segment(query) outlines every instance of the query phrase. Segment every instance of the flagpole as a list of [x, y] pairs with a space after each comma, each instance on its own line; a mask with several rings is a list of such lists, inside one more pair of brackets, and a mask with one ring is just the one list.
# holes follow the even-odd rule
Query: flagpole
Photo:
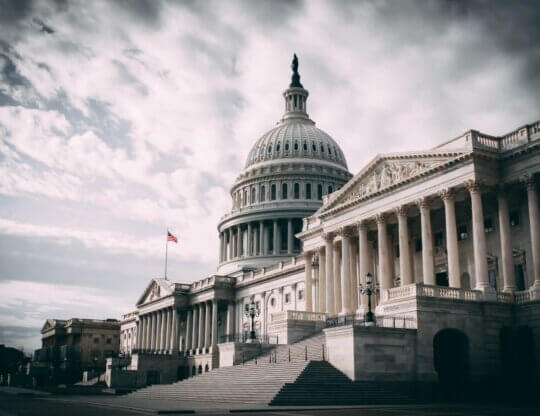
[[165, 279], [167, 279], [167, 266], [168, 248], [168, 235], [169, 233], [167, 228], [166, 237], [166, 249], [165, 266]]

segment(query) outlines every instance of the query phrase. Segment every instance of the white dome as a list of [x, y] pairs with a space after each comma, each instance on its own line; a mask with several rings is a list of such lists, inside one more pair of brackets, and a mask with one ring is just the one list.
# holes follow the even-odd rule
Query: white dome
[[337, 143], [325, 132], [315, 126], [313, 121], [305, 118], [289, 118], [280, 122], [278, 126], [265, 133], [254, 145], [248, 155], [246, 164], [246, 168], [258, 163], [270, 160], [274, 160], [290, 158], [302, 158], [328, 161], [347, 169], [347, 164], [342, 151]]

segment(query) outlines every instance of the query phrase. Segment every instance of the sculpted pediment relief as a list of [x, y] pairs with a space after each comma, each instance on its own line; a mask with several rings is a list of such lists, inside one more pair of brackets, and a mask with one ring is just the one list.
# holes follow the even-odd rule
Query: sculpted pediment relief
[[454, 155], [431, 155], [427, 157], [406, 158], [397, 156], [381, 157], [376, 159], [369, 164], [354, 178], [342, 189], [342, 193], [328, 202], [327, 206], [323, 207], [321, 212], [352, 201], [364, 199], [393, 186], [406, 182], [450, 161], [462, 155], [456, 154]]
[[145, 304], [166, 296], [172, 293], [172, 289], [170, 287], [170, 282], [164, 279], [153, 279], [144, 292], [137, 303], [137, 305]]

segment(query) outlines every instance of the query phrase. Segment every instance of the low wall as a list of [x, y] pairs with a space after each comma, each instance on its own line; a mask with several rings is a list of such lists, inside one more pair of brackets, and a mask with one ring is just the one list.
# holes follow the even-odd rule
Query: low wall
[[313, 313], [298, 311], [286, 311], [273, 314], [267, 330], [269, 336], [277, 336], [277, 342], [280, 344], [292, 344], [313, 334], [321, 330], [325, 324], [325, 314]]
[[328, 361], [354, 381], [414, 381], [416, 377], [416, 330], [373, 327], [361, 327], [349, 325], [324, 329], [327, 347]]
[[241, 364], [245, 361], [251, 360], [262, 352], [264, 348], [260, 343], [244, 343], [226, 342], [218, 345], [219, 351], [219, 367], [226, 367]]

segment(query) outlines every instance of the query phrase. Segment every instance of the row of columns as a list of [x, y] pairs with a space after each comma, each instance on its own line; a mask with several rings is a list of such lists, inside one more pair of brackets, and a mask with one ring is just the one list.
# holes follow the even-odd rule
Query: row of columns
[[[269, 226], [265, 220], [258, 221], [253, 223], [249, 222], [245, 228], [242, 223], [231, 227], [219, 233], [220, 243], [220, 250], [219, 255], [220, 263], [232, 260], [236, 258], [256, 256], [263, 256], [271, 254], [277, 255], [281, 253], [281, 227], [279, 227], [278, 219], [274, 219], [271, 224], [273, 231], [273, 250], [270, 254], [270, 235]], [[287, 254], [292, 255], [294, 251], [294, 240], [293, 219], [289, 218], [287, 221]], [[246, 233], [247, 244], [244, 247], [244, 233]]]
[[144, 350], [159, 353], [172, 353], [178, 351], [179, 347], [179, 313], [175, 307], [170, 307], [144, 314], [139, 317], [139, 321], [137, 325], [137, 341], [136, 346], [138, 350]]
[[[350, 314], [358, 304], [363, 307], [367, 298], [359, 295], [358, 285], [359, 280], [363, 282], [368, 272], [373, 273], [373, 263], [368, 238], [368, 219], [357, 223], [358, 235], [358, 269], [355, 262], [351, 260], [351, 240], [353, 233], [351, 227], [341, 229], [334, 233], [323, 234], [325, 245], [319, 249], [319, 311], [331, 314]], [[481, 190], [479, 182], [470, 181], [466, 183], [471, 199], [473, 246], [476, 290], [491, 291], [488, 276], [487, 253]], [[457, 227], [455, 209], [455, 193], [450, 189], [443, 189], [439, 194], [444, 204], [449, 287], [461, 288]], [[513, 269], [510, 235], [510, 224], [506, 194], [502, 188], [498, 194], [498, 198], [503, 282], [505, 291], [514, 291], [516, 287]], [[425, 197], [417, 201], [420, 213], [421, 227], [423, 284], [435, 285], [434, 248], [431, 223], [430, 207]], [[376, 215], [378, 243], [378, 280], [382, 289], [389, 289], [394, 285], [393, 262], [387, 230], [387, 213]], [[534, 276], [534, 286], [540, 288], [540, 218], [536, 186], [531, 177], [527, 179], [528, 208], [530, 223], [532, 257]], [[401, 285], [414, 284], [414, 278], [407, 220], [407, 205], [394, 209], [398, 221]], [[311, 261], [314, 253], [306, 252], [306, 311], [313, 311], [312, 289], [313, 285]], [[341, 235], [341, 250], [336, 250], [339, 246], [333, 241], [336, 235]]]

